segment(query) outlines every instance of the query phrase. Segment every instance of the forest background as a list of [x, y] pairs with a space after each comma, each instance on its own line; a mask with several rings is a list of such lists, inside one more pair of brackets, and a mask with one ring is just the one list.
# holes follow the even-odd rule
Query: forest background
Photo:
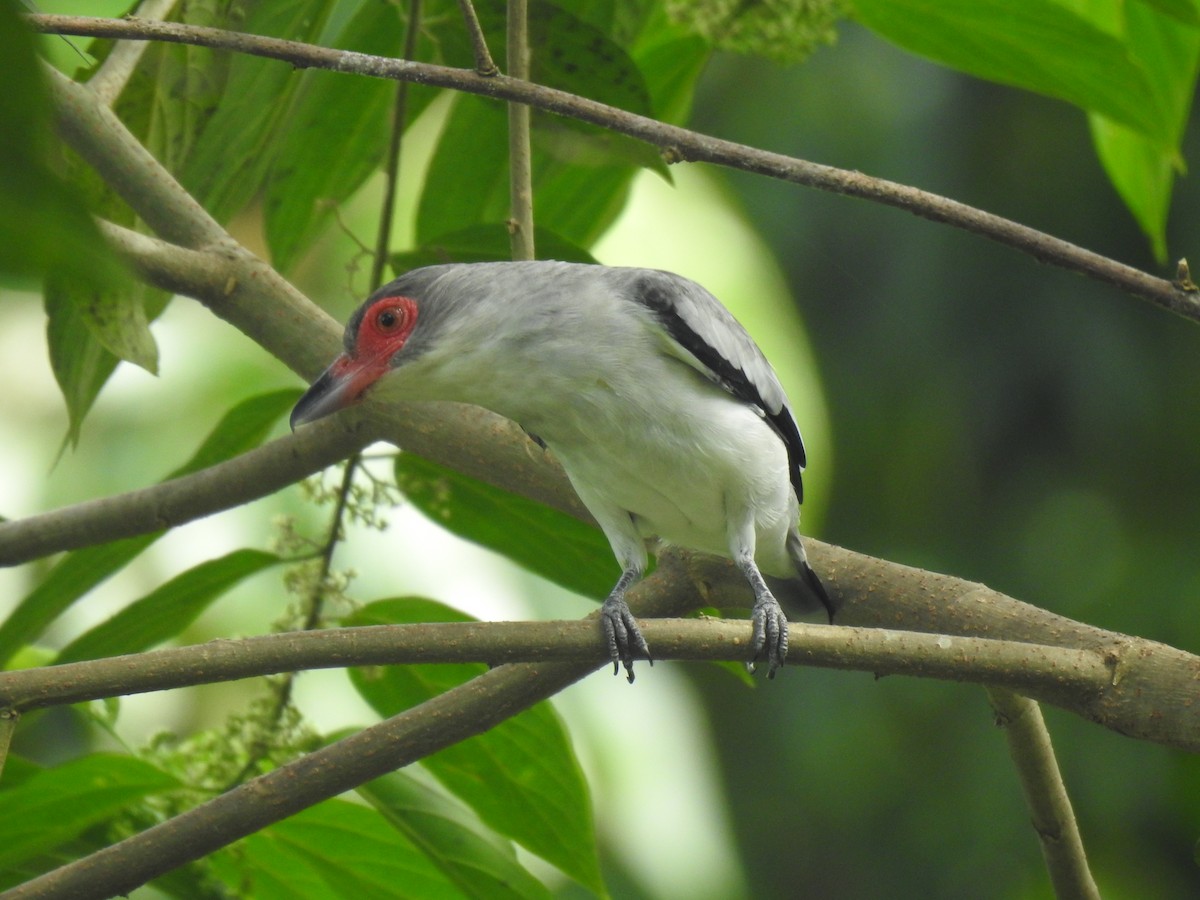
[[[588, 167], [589, 153], [610, 154], [597, 169], [539, 186], [548, 250], [582, 247], [603, 263], [668, 267], [706, 284], [745, 320], [786, 376], [810, 450], [804, 533], [867, 555], [972, 580], [1075, 620], [1196, 651], [1200, 644], [1195, 536], [1200, 530], [1200, 335], [1196, 323], [978, 236], [890, 208], [708, 165], [664, 165], [653, 153], [543, 124], [542, 149]], [[591, 785], [604, 881], [614, 896], [1047, 897], [1050, 889], [1017, 781], [982, 690], [966, 685], [801, 667], [752, 688], [709, 663], [659, 663], [631, 686], [598, 674], [563, 693], [558, 702]], [[1197, 132], [1189, 117], [1200, 17], [1190, 3], [1130, 3], [1122, 22], [1090, 22], [1097, 34], [1143, 35], [1152, 19], [1184, 87], [1161, 134], [1157, 188], [1120, 180], [1095, 107], [971, 76], [903, 49], [865, 1], [804, 59], [768, 60], [795, 47], [751, 45], [747, 56], [719, 49], [651, 4], [560, 3], [563, 14], [587, 22], [602, 7], [632, 31], [633, 8], [691, 52], [675, 81], [624, 94], [602, 66], [578, 90], [755, 147], [913, 185], [1025, 224], [1165, 278], [1197, 244], [1200, 196], [1182, 161], [1197, 159]], [[28, 280], [53, 253], [29, 243], [30, 272], [9, 252], [0, 315], [0, 513], [10, 520], [152, 484], [185, 462], [229, 410], [264, 393], [301, 387], [300, 377], [192, 301], [175, 299], [154, 323], [158, 378], [122, 363], [89, 410], [77, 395], [69, 418], [47, 356], [45, 300]], [[1186, 752], [1124, 737], [1049, 707], [1046, 714], [1096, 876], [1108, 897], [1195, 896], [1200, 767]], [[344, 591], [362, 602], [407, 595], [429, 596], [484, 619], [569, 619], [595, 607], [431, 526], [412, 501], [391, 512], [389, 531], [351, 527], [334, 567], [357, 573]], [[159, 733], [222, 735], [272, 688], [238, 683], [25, 716], [4, 774], [3, 790], [102, 750], [178, 765], [179, 747]], [[204, 561], [285, 547], [293, 532], [321, 535], [332, 510], [293, 490], [173, 531], [23, 644], [18, 663], [40, 662]], [[288, 197], [286, 180], [230, 186], [204, 203], [229, 229], [341, 322], [366, 291], [381, 183], [376, 174], [302, 228], [272, 231], [272, 214]], [[489, 181], [498, 172], [436, 141], [444, 126], [503, 139], [502, 105], [471, 97], [450, 104], [429, 90], [405, 144], [392, 249], [407, 250], [496, 218], [506, 196]], [[237, 557], [244, 567], [169, 637], [184, 643], [266, 632], [289, 616], [280, 566]], [[302, 675], [293, 694], [310, 727], [324, 736], [371, 722], [376, 714], [340, 670]], [[189, 135], [163, 162], [200, 194], [191, 113], [131, 95], [117, 109], [147, 133]], [[0, 611], [17, 607], [52, 571], [47, 561], [0, 571]], [[370, 3], [310, 4], [311, 42], [326, 45]], [[22, 878], [100, 838], [100, 826], [21, 860]], [[266, 63], [313, 90], [354, 90], [353, 79]], [[362, 50], [398, 56], [404, 17], [392, 6], [397, 31], [365, 35]], [[532, 867], [559, 896], [582, 895], [586, 882], [533, 862]], [[1022, 60], [1050, 50], [994, 30], [998, 56]], [[260, 146], [226, 146], [219, 167], [255, 171]], [[228, 888], [247, 873], [228, 851], [203, 873]], [[125, 3], [44, 4], [44, 11], [122, 16]], [[81, 65], [74, 50], [47, 36], [39, 46], [69, 75]], [[614, 40], [649, 73], [647, 25], [640, 40]], [[248, 5], [238, 28], [282, 21]], [[5, 40], [26, 41], [9, 5], [4, 8]], [[958, 4], [910, 4], [931, 22]], [[36, 242], [36, 217], [2, 233]], [[387, 102], [371, 140], [386, 144]], [[1019, 13], [1027, 4], [996, 2], [974, 6]], [[189, 4], [217, 25], [219, 5]], [[107, 45], [72, 39], [85, 52], [104, 56]], [[214, 77], [196, 54], [184, 64]], [[488, 28], [500, 11], [479, 5]]]

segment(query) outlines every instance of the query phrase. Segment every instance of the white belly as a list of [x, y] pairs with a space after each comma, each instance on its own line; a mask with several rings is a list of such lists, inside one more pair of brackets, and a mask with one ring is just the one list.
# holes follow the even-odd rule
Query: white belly
[[755, 559], [765, 573], [785, 577], [795, 573], [785, 549], [787, 535], [798, 519], [798, 508], [789, 478], [786, 449], [781, 439], [757, 412], [680, 366], [671, 366], [687, 386], [685, 408], [658, 400], [664, 396], [678, 396], [674, 391], [656, 391], [633, 406], [614, 404], [611, 396], [578, 397], [574, 410], [538, 432], [558, 457], [585, 501], [592, 493], [629, 514], [642, 536], [656, 536], [674, 544], [730, 557], [730, 527], [752, 520], [756, 546]]

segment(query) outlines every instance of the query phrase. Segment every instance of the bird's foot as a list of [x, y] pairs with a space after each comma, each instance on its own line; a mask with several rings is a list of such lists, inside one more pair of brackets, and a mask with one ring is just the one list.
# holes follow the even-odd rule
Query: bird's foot
[[644, 658], [653, 666], [653, 661], [647, 644], [633, 615], [624, 599], [618, 596], [609, 596], [601, 607], [600, 620], [608, 649], [614, 668], [614, 675], [618, 673], [622, 664], [626, 668], [628, 682], [632, 683], [634, 679], [633, 663], [635, 659]]
[[751, 661], [747, 663], [747, 669], [753, 673], [758, 662], [765, 657], [768, 664], [767, 678], [773, 679], [778, 669], [782, 666], [788, 650], [788, 622], [778, 601], [768, 593], [758, 599], [752, 608], [752, 652]]

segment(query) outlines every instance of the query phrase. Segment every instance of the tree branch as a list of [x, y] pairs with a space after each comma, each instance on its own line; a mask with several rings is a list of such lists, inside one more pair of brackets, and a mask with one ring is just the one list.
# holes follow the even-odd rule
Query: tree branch
[[170, 528], [263, 497], [336, 463], [375, 439], [369, 430], [341, 419], [333, 419], [271, 442], [213, 467], [147, 488], [85, 502], [21, 520], [0, 522], [0, 566], [11, 566], [54, 553]]
[[[588, 662], [546, 662], [504, 665], [380, 724], [264, 775], [158, 826], [11, 890], [3, 896], [9, 900], [37, 897], [104, 897], [125, 892], [179, 865], [198, 858], [300, 810], [483, 731], [560, 690], [597, 667], [596, 626], [593, 620], [574, 624], [433, 626], [442, 633], [456, 627], [465, 639], [473, 631], [559, 632], [545, 635], [545, 650], [573, 644]], [[898, 656], [891, 645], [899, 640], [923, 644], [931, 663], [948, 673], [960, 673], [971, 654], [966, 645], [937, 636], [903, 635], [875, 630], [850, 635], [845, 628], [813, 626], [798, 630], [797, 649], [808, 648], [815, 654], [822, 640], [828, 640], [825, 657], [834, 664], [845, 665], [846, 637], [871, 643], [879, 665]], [[640, 617], [676, 615], [684, 610], [680, 598], [692, 593], [678, 586], [690, 579], [685, 553], [667, 554], [653, 576], [634, 587], [629, 604]], [[719, 641], [744, 651], [749, 637], [749, 623], [690, 621], [643, 622], [658, 652], [669, 645], [672, 632], [694, 631], [704, 655]], [[1093, 689], [1137, 690], [1111, 674], [1123, 664], [1073, 652], [1070, 659], [1058, 658], [1043, 669], [1060, 686], [1078, 677]], [[372, 628], [274, 637], [276, 649], [294, 640], [311, 642], [315, 652], [337, 653], [361, 634], [367, 641], [396, 632], [394, 628]], [[53, 672], [53, 666], [34, 675], [18, 671], [0, 676], [9, 694], [12, 685]], [[387, 639], [362, 655], [362, 659], [383, 662]], [[225, 653], [234, 642], [220, 641], [194, 649]], [[1033, 648], [1025, 663], [1038, 667], [1040, 655], [1051, 648]], [[119, 662], [107, 660], [59, 667], [62, 671]], [[402, 626], [406, 633], [417, 634], [431, 626]], [[231, 657], [241, 659], [247, 642], [240, 642]], [[996, 671], [979, 672], [983, 681], [995, 680]], [[1027, 649], [1018, 645], [1004, 648], [1020, 654]], [[967, 642], [977, 648], [1000, 642]], [[159, 651], [144, 658], [183, 652]], [[438, 640], [440, 654], [448, 642]], [[334, 665], [347, 664], [345, 654]], [[256, 639], [264, 647], [270, 639]]]
[[[408, 82], [399, 82], [396, 86], [388, 148], [384, 167], [385, 185], [375, 246], [372, 261], [370, 288], [372, 292], [381, 286], [388, 259], [396, 195], [398, 185], [401, 150], [408, 119]], [[410, 0], [403, 52], [404, 59], [412, 59], [415, 54], [421, 15], [421, 0]]]
[[[581, 621], [440, 623], [368, 626], [289, 632], [36, 668], [0, 672], [0, 707], [20, 712], [99, 699], [296, 671], [354, 666], [481, 662], [493, 667], [503, 664], [570, 661], [601, 665], [608, 659], [593, 616]], [[792, 664], [986, 684], [995, 683], [1058, 698], [1081, 709], [1095, 694], [1123, 688], [1112, 685], [1112, 663], [1095, 651], [976, 638], [954, 638], [920, 633], [795, 623], [787, 661]], [[645, 619], [643, 628], [657, 660], [746, 661], [751, 629], [748, 620], [699, 619]]]
[[[227, 235], [107, 108], [101, 106], [85, 87], [51, 72], [65, 138], [151, 227], [165, 222], [174, 234], [197, 237], [203, 251], [190, 250], [113, 225], [103, 225], [102, 232], [141, 276], [154, 285], [198, 300], [309, 381], [317, 376], [341, 348], [341, 327], [270, 267]], [[455, 404], [380, 405], [369, 403], [341, 415], [348, 425], [368, 419], [368, 429], [393, 443], [483, 480], [579, 516], [587, 516], [562, 471], [515, 425], [483, 409]], [[124, 173], [137, 170], [137, 178]]]
[[[509, 223], [511, 256], [513, 260], [533, 260], [536, 254], [535, 243], [532, 176], [531, 125], [530, 107], [522, 103], [508, 102], [508, 124], [510, 211]], [[510, 77], [524, 81], [528, 80], [530, 67], [526, 0], [507, 0], [507, 65]]]
[[999, 687], [988, 687], [988, 694], [999, 724], [1003, 729], [1041, 847], [1056, 897], [1074, 900], [1100, 900], [1100, 893], [1091, 874], [1071, 803], [1061, 776], [1047, 729], [1037, 703]]
[[[1165, 646], [1103, 631], [1052, 614], [971, 583], [878, 560], [809, 540], [810, 554], [834, 595], [846, 601], [838, 621], [845, 624], [1005, 639], [1102, 650], [1117, 656], [1121, 678], [1137, 683], [1139, 694], [1123, 694], [1118, 708], [1108, 708], [1100, 699], [1085, 714], [1095, 722], [1120, 722], [1123, 733], [1185, 747], [1200, 733], [1200, 724], [1187, 716], [1200, 670], [1195, 657]], [[482, 480], [587, 518], [560, 468], [512, 424], [480, 408], [452, 404], [378, 405], [369, 403], [342, 416], [349, 423], [367, 419], [370, 432]], [[219, 231], [216, 248], [204, 257], [223, 262], [195, 280], [193, 296], [306, 377], [314, 377], [338, 350], [340, 328], [269, 267]], [[74, 147], [107, 179], [111, 176], [123, 196], [145, 220], [163, 218], [154, 206], [164, 201], [183, 216], [198, 220], [176, 225], [185, 232], [212, 231], [207, 213], [172, 196], [184, 190], [85, 88], [61, 78], [59, 117], [71, 123], [63, 130]], [[745, 585], [726, 561], [689, 556], [693, 583], [699, 585], [705, 601], [733, 606], [745, 603]], [[177, 279], [177, 256], [197, 260], [164, 243], [111, 228], [105, 234], [123, 239], [128, 253], [160, 284]], [[1186, 719], [1179, 729], [1163, 728], [1161, 710], [1179, 708]], [[120, 174], [140, 167], [146, 171], [136, 182]], [[1155, 665], [1137, 665], [1141, 654]], [[694, 606], [694, 591], [690, 588], [686, 602]]]
[[483, 77], [492, 77], [499, 74], [499, 69], [495, 64], [492, 58], [481, 26], [471, 0], [459, 0], [459, 6], [464, 19], [464, 25], [471, 43], [475, 62], [475, 73]]
[[[143, 43], [133, 42], [131, 43], [118, 43], [104, 60], [88, 83], [89, 87], [103, 104], [111, 107], [124, 88], [143, 55], [147, 45]], [[138, 6], [136, 14], [139, 19], [156, 20], [162, 19], [170, 13], [175, 4], [175, 0], [144, 0]]]
[[[1124, 734], [1196, 752], [1200, 750], [1200, 714], [1192, 703], [1163, 699], [1192, 697], [1200, 660], [1161, 644], [1090, 630], [1108, 638], [1079, 649], [1068, 642], [1040, 643], [904, 631], [795, 623], [788, 660], [794, 664], [1000, 685], [1052, 704]], [[479, 661], [493, 666], [517, 662], [604, 661], [593, 616], [582, 622], [502, 623], [452, 623], [352, 628], [281, 634], [155, 651], [129, 656], [0, 673], [0, 709], [22, 710], [304, 669], [370, 665]], [[750, 627], [748, 621], [700, 620], [643, 621], [646, 636], [658, 659], [746, 660]], [[640, 591], [669, 599], [675, 608], [688, 609], [701, 594], [709, 601], [744, 603], [746, 590], [725, 567], [701, 561], [700, 555], [673, 549]], [[985, 603], [974, 584], [957, 582], [964, 603]], [[895, 569], [895, 565], [873, 560], [880, 568]], [[1006, 597], [1008, 605], [1025, 606]]]
[[890, 206], [983, 236], [1049, 263], [1114, 286], [1193, 321], [1200, 321], [1200, 297], [1197, 293], [1032, 228], [919, 189], [722, 140], [631, 113], [575, 95], [501, 75], [485, 78], [472, 71], [330, 49], [296, 42], [182, 24], [32, 14], [26, 17], [32, 28], [42, 32], [138, 40], [160, 40], [226, 49], [285, 61], [299, 68], [309, 67], [426, 84], [519, 103], [616, 131], [660, 148], [669, 160], [708, 162]]
[[[554, 695], [597, 667], [595, 661], [504, 665], [381, 723], [256, 778], [170, 820], [3, 893], [2, 900], [22, 900], [69, 897], [75, 900], [121, 895], [174, 868], [208, 854], [303, 809], [407, 765], [434, 752], [485, 731], [543, 699]], [[675, 579], [642, 582], [629, 596], [630, 607], [639, 616], [672, 616], [686, 611], [678, 591], [663, 588]], [[673, 564], [668, 558], [656, 571], [665, 573]]]

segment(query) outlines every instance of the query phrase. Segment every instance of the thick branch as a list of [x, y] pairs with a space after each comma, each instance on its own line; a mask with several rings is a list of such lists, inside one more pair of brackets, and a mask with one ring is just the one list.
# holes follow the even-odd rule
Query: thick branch
[[[389, 720], [260, 777], [178, 817], [10, 891], [5, 898], [60, 897], [103, 897], [125, 892], [185, 862], [196, 859], [317, 802], [347, 790], [489, 728], [540, 699], [552, 695], [596, 667], [595, 621], [572, 626], [560, 622], [524, 628], [561, 628], [593, 661], [504, 665]], [[690, 579], [674, 553], [667, 555], [654, 576], [636, 587], [629, 599], [638, 616], [676, 615], [684, 610], [679, 599], [694, 592], [679, 586]], [[895, 656], [886, 645], [895, 640], [927, 641], [934, 658], [941, 654], [945, 671], [960, 671], [963, 644], [942, 639], [874, 631], [855, 636], [874, 643], [881, 658]], [[692, 622], [646, 622], [648, 629], [660, 626], [667, 634], [648, 630], [647, 637], [665, 647], [672, 631], [687, 628], [703, 634], [702, 643], [710, 643], [728, 627], [737, 631], [730, 644], [743, 648], [749, 632], [746, 623]], [[1095, 685], [1112, 681], [1108, 662], [1083, 656], [1061, 667], [1064, 679], [1091, 666]], [[825, 638], [839, 641], [847, 629], [815, 627], [801, 630], [799, 644], [816, 646]], [[279, 637], [319, 643], [335, 635], [311, 634]], [[6, 685], [23, 675], [18, 672], [4, 675]], [[217, 642], [209, 648], [224, 648], [229, 642]], [[835, 661], [840, 655], [835, 649], [827, 658]], [[986, 681], [996, 673], [982, 673]], [[1029, 661], [1036, 665], [1036, 651]]]
[[903, 209], [919, 216], [967, 230], [1032, 255], [1039, 260], [1102, 281], [1187, 318], [1200, 322], [1200, 300], [1196, 293], [1037, 230], [932, 193], [854, 172], [817, 164], [711, 137], [650, 119], [571, 94], [505, 76], [483, 77], [472, 71], [330, 49], [290, 41], [173, 23], [42, 15], [27, 16], [32, 27], [43, 32], [138, 40], [159, 40], [219, 48], [286, 61], [296, 67], [310, 67], [427, 84], [520, 103], [619, 132], [654, 145], [674, 161], [709, 162]]

